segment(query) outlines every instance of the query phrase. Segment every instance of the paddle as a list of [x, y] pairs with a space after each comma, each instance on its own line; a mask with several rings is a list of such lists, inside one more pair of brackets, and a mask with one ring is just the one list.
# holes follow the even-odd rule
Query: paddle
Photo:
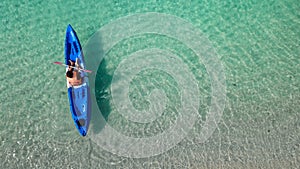
[[[91, 73], [93, 72], [90, 70], [82, 69], [72, 66], [69, 67], [71, 67], [79, 70], [80, 71]], [[69, 66], [67, 65], [60, 62], [52, 62], [55, 64], [65, 66]]]

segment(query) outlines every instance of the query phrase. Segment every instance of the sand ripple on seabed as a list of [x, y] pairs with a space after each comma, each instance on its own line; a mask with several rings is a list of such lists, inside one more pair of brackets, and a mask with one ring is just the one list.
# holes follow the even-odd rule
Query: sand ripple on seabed
[[[220, 125], [219, 132], [215, 132], [213, 137], [204, 145], [195, 145], [192, 140], [187, 139], [178, 146], [164, 154], [158, 156], [145, 159], [130, 159], [115, 156], [109, 153], [107, 155], [101, 154], [101, 148], [95, 150], [96, 155], [93, 163], [96, 164], [98, 158], [108, 159], [112, 156], [116, 157], [115, 161], [111, 162], [111, 166], [128, 166], [137, 167], [148, 166], [156, 167], [171, 166], [179, 168], [184, 167], [223, 167], [228, 168], [245, 166], [250, 168], [264, 166], [268, 168], [291, 166], [297, 166], [297, 157], [295, 157], [296, 150], [293, 149], [294, 145], [283, 146], [283, 143], [286, 138], [291, 138], [295, 141], [298, 137], [293, 125], [288, 126], [288, 124], [295, 124], [295, 119], [300, 119], [295, 114], [299, 104], [295, 102], [296, 95], [299, 90], [296, 86], [298, 80], [295, 76], [295, 63], [293, 63], [296, 56], [292, 53], [292, 49], [280, 41], [279, 37], [273, 35], [276, 31], [261, 23], [257, 22], [256, 29], [249, 29], [249, 36], [239, 39], [236, 44], [232, 44], [228, 46], [232, 52], [229, 57], [223, 58], [226, 63], [228, 86], [228, 108]], [[286, 127], [291, 129], [286, 132], [286, 136], [280, 135], [276, 135]], [[278, 32], [280, 37], [287, 38], [288, 35]], [[192, 143], [190, 147], [183, 148], [190, 140]], [[189, 64], [191, 69], [196, 65]], [[270, 52], [266, 49], [274, 47]], [[266, 164], [266, 157], [270, 162]], [[286, 90], [287, 87], [294, 92]], [[279, 126], [272, 123], [283, 124]], [[296, 45], [294, 40], [291, 45]], [[250, 44], [251, 48], [246, 47]], [[272, 133], [276, 130], [276, 134]], [[283, 161], [282, 163], [275, 161]]]

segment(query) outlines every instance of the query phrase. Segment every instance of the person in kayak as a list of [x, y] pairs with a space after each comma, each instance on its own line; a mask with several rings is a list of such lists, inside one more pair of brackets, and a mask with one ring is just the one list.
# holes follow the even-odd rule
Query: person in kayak
[[[78, 59], [76, 59], [76, 63], [70, 60], [69, 61], [70, 63], [68, 67], [68, 71], [66, 73], [66, 77], [69, 84], [73, 86], [77, 86], [82, 84], [83, 80], [78, 70], [79, 69], [81, 68], [79, 64], [78, 63]], [[78, 69], [76, 69], [72, 67], [76, 67]]]

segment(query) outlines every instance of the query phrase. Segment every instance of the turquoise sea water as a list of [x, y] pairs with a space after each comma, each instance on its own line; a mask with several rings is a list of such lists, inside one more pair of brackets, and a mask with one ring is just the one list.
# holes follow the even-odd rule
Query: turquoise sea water
[[[243, 168], [297, 168], [300, 164], [300, 89], [299, 85], [300, 79], [300, 5], [296, 0], [273, 1], [262, 1], [254, 0], [246, 2], [238, 1], [181, 1], [171, 2], [155, 1], [93, 1], [66, 2], [62, 1], [0, 1], [0, 8], [0, 54], [1, 71], [0, 98], [1, 121], [0, 140], [0, 168]], [[180, 57], [193, 75], [199, 88], [199, 118], [186, 138], [174, 147], [159, 155], [142, 158], [132, 158], [121, 156], [98, 145], [93, 136], [102, 131], [93, 120], [89, 135], [85, 138], [80, 137], [75, 128], [70, 114], [63, 68], [51, 63], [55, 61], [63, 61], [64, 39], [65, 30], [68, 24], [72, 25], [80, 39], [84, 49], [87, 53], [93, 49], [85, 46], [100, 28], [122, 17], [141, 13], [154, 12], [169, 14], [183, 19], [190, 23], [207, 37], [223, 65], [226, 81], [226, 102], [222, 117], [211, 137], [204, 143], [197, 142], [197, 133], [200, 133], [210, 103], [211, 82], [203, 63], [195, 60], [196, 56], [184, 43], [163, 35], [151, 34], [139, 35], [121, 40], [108, 51], [105, 58], [96, 71], [95, 87], [93, 91], [97, 100], [97, 106], [109, 125], [128, 136], [135, 137], [147, 137], [155, 135], [170, 127], [179, 115], [177, 111], [181, 105], [179, 94], [178, 83], [170, 74], [156, 70], [142, 71], [131, 81], [129, 98], [135, 108], [140, 110], [149, 108], [149, 102], [144, 99], [154, 87], [163, 90], [169, 101], [163, 114], [159, 120], [148, 126], [131, 122], [120, 115], [114, 105], [110, 91], [114, 72], [125, 57], [140, 49], [153, 48], [168, 49]], [[92, 61], [94, 56], [87, 54], [85, 60]], [[184, 27], [184, 25], [174, 25], [174, 27]], [[103, 45], [109, 42], [103, 40]]]

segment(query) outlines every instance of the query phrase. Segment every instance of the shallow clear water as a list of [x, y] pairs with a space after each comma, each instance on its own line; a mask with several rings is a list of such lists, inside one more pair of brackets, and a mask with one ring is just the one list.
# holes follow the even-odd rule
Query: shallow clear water
[[[2, 117], [0, 135], [0, 168], [242, 168], [297, 168], [300, 164], [300, 117], [299, 113], [300, 107], [300, 69], [299, 65], [300, 61], [300, 4], [294, 0], [264, 2], [255, 0], [247, 2], [232, 1], [181, 1], [173, 2], [151, 1], [112, 2], [108, 1], [71, 2], [59, 1], [0, 1], [0, 28], [0, 72], [0, 109]], [[121, 21], [118, 27], [105, 27], [110, 29], [100, 29], [121, 18], [135, 14], [143, 14], [149, 12], [170, 14], [186, 21], [186, 26], [163, 18], [155, 18], [160, 25], [176, 35], [189, 32], [180, 32], [180, 28], [187, 28], [189, 24], [202, 33], [199, 40], [204, 44], [199, 49], [208, 50], [210, 46], [216, 53], [215, 58], [220, 61], [226, 81], [226, 98], [225, 107], [217, 127], [205, 142], [201, 142], [203, 128], [209, 118], [208, 113], [212, 103], [214, 82], [207, 65], [212, 63], [198, 58], [197, 51], [192, 49], [188, 42], [194, 42], [196, 36], [186, 36], [189, 41], [155, 33], [143, 33], [131, 32], [134, 36], [124, 37], [117, 31], [129, 25]], [[86, 138], [80, 137], [75, 128], [69, 111], [66, 87], [63, 68], [51, 63], [55, 61], [63, 61], [63, 47], [65, 30], [68, 24], [72, 25], [80, 39], [84, 50], [88, 68], [94, 71], [93, 93], [95, 97], [90, 132]], [[154, 146], [147, 149], [142, 154], [143, 148], [134, 146], [135, 142], [128, 144], [127, 151], [120, 151], [118, 146], [104, 147], [101, 136], [114, 137], [105, 129], [109, 126], [125, 136], [137, 138], [149, 138], [163, 132], [169, 128], [188, 111], [180, 111], [187, 101], [196, 105], [197, 115], [195, 122], [181, 141], [170, 144], [186, 130], [177, 132], [173, 139], [169, 137], [170, 145], [162, 143], [166, 149], [160, 153]], [[151, 58], [143, 62], [126, 62], [139, 51], [153, 48], [168, 51], [178, 57], [185, 66], [175, 69], [171, 66], [159, 66], [168, 70], [186, 70], [187, 74], [180, 72], [176, 74], [160, 70], [156, 67], [138, 72], [127, 86], [122, 86], [124, 78], [118, 78], [114, 73], [131, 63], [135, 66], [147, 64]], [[137, 110], [154, 110], [150, 117], [158, 117], [149, 123], [139, 122], [118, 108], [114, 98], [123, 98], [117, 91], [128, 88], [129, 93], [127, 98], [131, 106]], [[139, 24], [131, 24], [129, 28], [144, 30], [156, 24], [136, 28]], [[186, 99], [181, 91], [191, 91], [195, 94]], [[110, 144], [121, 144], [126, 140], [111, 140]], [[100, 64], [92, 63], [99, 57], [105, 57]], [[163, 56], [152, 51], [153, 58]], [[146, 23], [145, 19], [135, 23]], [[114, 38], [121, 38], [114, 44]], [[138, 152], [135, 154], [126, 154], [126, 152]], [[168, 59], [174, 57], [166, 53]], [[209, 40], [210, 44], [206, 44], [204, 40]], [[101, 114], [105, 120], [99, 120]], [[203, 52], [203, 57], [210, 54]], [[113, 43], [111, 48], [106, 46]], [[213, 71], [220, 67], [213, 67]], [[196, 87], [192, 89], [194, 83]]]

